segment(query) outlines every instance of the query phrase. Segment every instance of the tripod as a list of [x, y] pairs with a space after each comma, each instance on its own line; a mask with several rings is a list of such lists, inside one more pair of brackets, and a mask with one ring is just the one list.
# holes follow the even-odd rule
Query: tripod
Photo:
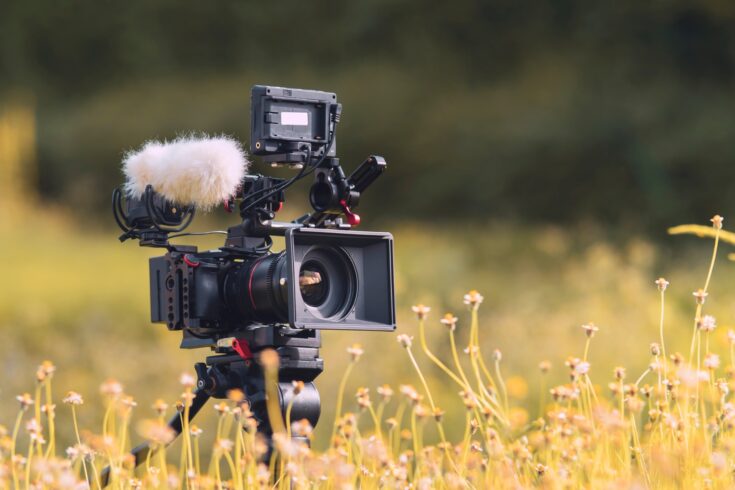
[[[321, 340], [319, 332], [314, 330], [301, 330], [272, 326], [263, 326], [243, 332], [224, 353], [207, 357], [205, 363], [196, 363], [195, 368], [198, 377], [197, 388], [189, 410], [188, 423], [192, 420], [210, 398], [222, 399], [227, 397], [228, 390], [239, 389], [244, 393], [254, 417], [258, 424], [258, 432], [265, 437], [269, 449], [265, 456], [266, 464], [271, 457], [273, 428], [267, 414], [266, 391], [263, 369], [257, 361], [263, 349], [272, 348], [277, 352], [280, 361], [278, 375], [278, 395], [281, 414], [285, 418], [287, 407], [291, 406], [290, 421], [307, 419], [313, 428], [317, 425], [320, 414], [320, 398], [313, 381], [323, 370], [323, 360], [318, 357]], [[131, 451], [136, 467], [145, 462], [152, 449], [148, 443], [143, 443]], [[167, 423], [177, 436], [182, 433], [183, 414], [177, 414]], [[99, 476], [103, 487], [109, 483], [110, 468], [106, 467]], [[298, 395], [294, 396], [292, 381], [304, 381], [304, 386]], [[292, 434], [292, 439], [308, 445], [308, 438]]]

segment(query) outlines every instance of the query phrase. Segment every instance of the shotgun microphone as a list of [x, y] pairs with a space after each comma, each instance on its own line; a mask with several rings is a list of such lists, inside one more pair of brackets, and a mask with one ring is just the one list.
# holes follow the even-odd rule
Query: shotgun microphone
[[242, 182], [250, 163], [239, 142], [228, 136], [197, 135], [182, 136], [171, 142], [152, 140], [147, 142], [139, 149], [127, 153], [123, 160], [123, 172], [126, 178], [124, 187], [128, 196], [136, 199], [142, 196], [149, 185], [159, 194], [171, 203], [189, 206], [204, 210], [209, 210], [233, 196]]

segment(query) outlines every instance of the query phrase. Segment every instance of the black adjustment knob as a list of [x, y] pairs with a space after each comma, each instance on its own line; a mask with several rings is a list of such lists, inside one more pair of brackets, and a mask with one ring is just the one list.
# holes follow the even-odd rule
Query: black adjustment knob
[[210, 392], [214, 387], [214, 382], [212, 378], [208, 375], [208, 369], [205, 363], [195, 363], [195, 371], [197, 375], [198, 379], [197, 385], [198, 389]]

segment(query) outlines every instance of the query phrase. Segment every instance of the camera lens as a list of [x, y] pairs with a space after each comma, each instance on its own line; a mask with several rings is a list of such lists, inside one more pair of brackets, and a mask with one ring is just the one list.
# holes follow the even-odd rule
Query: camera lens
[[[289, 303], [295, 299], [290, 295], [299, 295], [302, 302], [300, 311], [320, 320], [338, 322], [345, 318], [354, 306], [358, 290], [356, 266], [342, 247], [319, 245], [310, 247], [301, 257], [299, 263], [294, 264], [286, 253], [270, 254], [237, 263], [225, 275], [224, 284], [226, 301], [233, 310], [236, 322], [256, 321], [264, 324], [273, 323], [284, 323], [289, 321]], [[298, 284], [290, 285], [288, 271], [291, 265], [296, 265]]]
[[306, 304], [313, 307], [317, 307], [324, 303], [327, 297], [329, 290], [328, 276], [322, 267], [315, 261], [310, 261], [302, 265], [299, 275], [299, 287], [303, 298]]
[[314, 247], [308, 251], [303, 258], [299, 273], [299, 289], [303, 300], [313, 315], [323, 319], [341, 319], [351, 310], [356, 296], [357, 286], [355, 267], [351, 260], [340, 247]]
[[243, 320], [256, 320], [264, 323], [279, 322], [284, 322], [288, 320], [288, 290], [286, 282], [286, 255], [281, 253], [265, 255], [234, 267], [227, 275], [225, 283], [225, 289], [229, 304], [233, 306]]

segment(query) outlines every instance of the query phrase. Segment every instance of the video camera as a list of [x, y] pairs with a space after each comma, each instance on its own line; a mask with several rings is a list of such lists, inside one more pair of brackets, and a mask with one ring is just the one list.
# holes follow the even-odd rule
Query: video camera
[[[150, 259], [151, 320], [183, 333], [182, 348], [210, 347], [216, 354], [197, 364], [198, 388], [189, 417], [193, 417], [209, 397], [223, 398], [233, 387], [243, 390], [260, 425], [258, 431], [269, 437], [272, 431], [267, 415], [259, 353], [268, 348], [275, 349], [280, 358], [279, 395], [282, 411], [290, 403], [293, 421], [305, 418], [315, 427], [320, 413], [319, 396], [312, 382], [324, 368], [317, 349], [321, 346], [320, 329], [393, 331], [395, 327], [395, 310], [393, 268], [393, 239], [389, 233], [354, 231], [361, 218], [354, 212], [363, 193], [388, 166], [381, 156], [370, 156], [347, 177], [336, 155], [336, 128], [340, 120], [342, 107], [334, 93], [256, 85], [251, 92], [251, 151], [273, 166], [286, 166], [298, 172], [289, 179], [245, 173], [248, 163], [239, 144], [230, 138], [184, 137], [170, 143], [151, 142], [126, 156], [123, 167], [128, 181], [113, 193], [113, 216], [123, 232], [119, 240], [138, 239], [141, 246], [166, 248], [167, 254]], [[199, 251], [196, 246], [172, 244], [171, 239], [199, 234], [184, 232], [198, 209], [209, 209], [220, 203], [228, 212], [239, 211], [240, 222], [228, 228], [223, 246], [215, 250]], [[315, 177], [308, 196], [312, 211], [291, 222], [274, 221], [284, 202], [286, 189], [311, 174]], [[274, 253], [272, 236], [284, 236], [286, 248]], [[138, 463], [150, 452], [144, 445], [132, 451]], [[290, 382], [302, 380], [306, 384], [297, 396]], [[177, 434], [182, 430], [179, 416], [169, 422]]]
[[[237, 336], [239, 331], [263, 325], [280, 325], [298, 329], [394, 330], [395, 326], [392, 250], [392, 236], [387, 233], [353, 231], [360, 218], [351, 210], [356, 207], [362, 193], [386, 168], [385, 159], [373, 155], [346, 178], [335, 154], [335, 130], [342, 109], [333, 93], [257, 85], [252, 89], [251, 150], [272, 164], [287, 165], [301, 169], [296, 177], [287, 180], [258, 175], [246, 175], [238, 188], [223, 204], [228, 211], [238, 206], [242, 222], [228, 229], [224, 246], [215, 251], [198, 252], [194, 247], [170, 244], [168, 234], [182, 232], [193, 218], [196, 203], [168, 201], [151, 186], [139, 199], [132, 199], [119, 190], [115, 192], [114, 209], [116, 218], [124, 232], [123, 239], [139, 238], [141, 245], [167, 248], [169, 253], [150, 260], [151, 320], [184, 333], [183, 347], [215, 346], [218, 339]], [[309, 194], [313, 212], [290, 223], [272, 221], [285, 201], [285, 189], [311, 172], [316, 177]], [[271, 251], [272, 235], [285, 236], [286, 249], [275, 254]]]

